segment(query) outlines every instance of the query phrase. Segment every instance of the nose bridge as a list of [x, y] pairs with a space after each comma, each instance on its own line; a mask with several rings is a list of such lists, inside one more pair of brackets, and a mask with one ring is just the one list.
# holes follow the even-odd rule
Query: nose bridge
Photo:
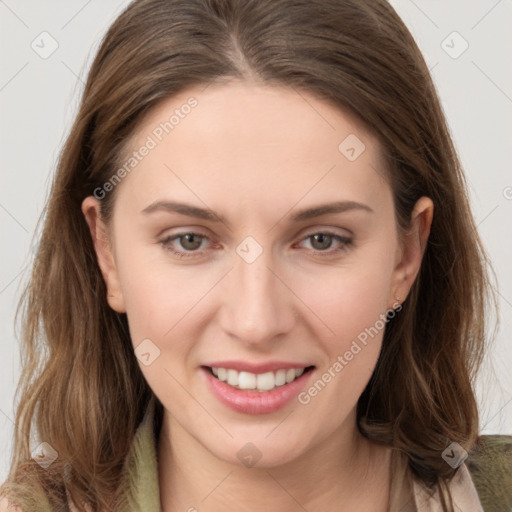
[[237, 248], [235, 267], [231, 273], [229, 291], [225, 302], [228, 312], [225, 329], [238, 338], [254, 344], [266, 341], [289, 329], [294, 317], [290, 293], [280, 280], [274, 273], [274, 264], [271, 249], [265, 249], [254, 240], [249, 239], [241, 243]]

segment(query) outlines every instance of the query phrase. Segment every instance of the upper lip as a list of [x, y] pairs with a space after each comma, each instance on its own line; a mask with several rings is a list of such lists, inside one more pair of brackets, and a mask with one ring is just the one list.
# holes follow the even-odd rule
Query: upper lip
[[259, 363], [253, 363], [245, 361], [235, 361], [232, 360], [228, 361], [218, 361], [207, 363], [204, 366], [229, 369], [233, 369], [239, 371], [244, 371], [257, 374], [280, 370], [281, 369], [302, 368], [306, 369], [308, 367], [313, 365], [306, 364], [295, 362], [275, 361]]

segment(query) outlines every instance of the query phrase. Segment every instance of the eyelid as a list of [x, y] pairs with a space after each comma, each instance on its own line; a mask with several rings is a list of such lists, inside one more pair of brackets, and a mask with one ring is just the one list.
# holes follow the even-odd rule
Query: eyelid
[[[303, 239], [309, 236], [320, 233], [333, 235], [348, 239], [354, 236], [352, 232], [346, 228], [334, 227], [328, 227], [318, 226], [320, 227], [306, 228], [297, 234], [294, 235], [291, 240], [295, 240], [299, 237]], [[211, 240], [211, 236], [204, 231], [202, 231], [202, 228], [191, 227], [175, 233], [171, 233], [167, 235], [162, 235], [162, 240], [179, 237], [188, 234], [194, 234]], [[341, 233], [336, 232], [337, 229], [344, 231]], [[162, 232], [168, 231], [166, 229]], [[176, 229], [182, 229], [181, 227]]]

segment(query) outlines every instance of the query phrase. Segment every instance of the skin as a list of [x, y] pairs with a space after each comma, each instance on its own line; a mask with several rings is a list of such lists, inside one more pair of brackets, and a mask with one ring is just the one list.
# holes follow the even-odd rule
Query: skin
[[[378, 141], [351, 115], [312, 95], [290, 89], [235, 81], [190, 89], [162, 102], [146, 116], [127, 146], [127, 155], [141, 146], [155, 128], [193, 95], [199, 103], [117, 186], [112, 224], [106, 226], [99, 214], [100, 201], [91, 195], [83, 201], [82, 209], [90, 228], [112, 309], [127, 314], [134, 348], [148, 337], [161, 353], [148, 367], [139, 362], [143, 375], [166, 409], [157, 453], [161, 503], [165, 512], [230, 510], [236, 502], [238, 510], [295, 511], [333, 510], [333, 502], [351, 511], [387, 511], [390, 450], [363, 439], [356, 427], [356, 404], [376, 365], [382, 340], [383, 329], [305, 406], [296, 400], [272, 414], [251, 415], [232, 411], [213, 397], [199, 367], [209, 361], [233, 359], [260, 362], [279, 360], [316, 365], [304, 389], [312, 385], [345, 352], [364, 329], [375, 325], [381, 314], [405, 299], [418, 273], [432, 220], [433, 206], [430, 198], [420, 198], [412, 214], [409, 234], [400, 238], [396, 227], [391, 188], [385, 178], [384, 163]], [[140, 212], [155, 201], [166, 199], [207, 207], [226, 218], [226, 223], [204, 220], [166, 211], [144, 214]], [[357, 201], [373, 210], [356, 209], [293, 223], [290, 216], [300, 209], [336, 201]], [[337, 148], [349, 134], [355, 134], [365, 145], [364, 153], [351, 162]], [[253, 236], [264, 252], [250, 264], [235, 252], [246, 236]], [[236, 454], [249, 441], [262, 453], [255, 467], [245, 467]], [[316, 242], [312, 235], [327, 231], [352, 239], [348, 246], [338, 240]], [[205, 236], [191, 241], [178, 237], [162, 246], [164, 237], [193, 231]], [[180, 259], [169, 248], [198, 254], [194, 258]]]

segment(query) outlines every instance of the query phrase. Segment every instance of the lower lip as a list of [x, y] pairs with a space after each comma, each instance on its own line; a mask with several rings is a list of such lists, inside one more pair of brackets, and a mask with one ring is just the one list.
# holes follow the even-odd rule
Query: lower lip
[[282, 408], [290, 402], [302, 391], [313, 370], [307, 371], [290, 383], [277, 387], [272, 390], [263, 392], [247, 390], [240, 390], [229, 385], [225, 382], [221, 381], [212, 375], [209, 369], [202, 367], [201, 369], [205, 373], [208, 384], [214, 395], [225, 405], [238, 412], [248, 414], [265, 414], [274, 412]]

